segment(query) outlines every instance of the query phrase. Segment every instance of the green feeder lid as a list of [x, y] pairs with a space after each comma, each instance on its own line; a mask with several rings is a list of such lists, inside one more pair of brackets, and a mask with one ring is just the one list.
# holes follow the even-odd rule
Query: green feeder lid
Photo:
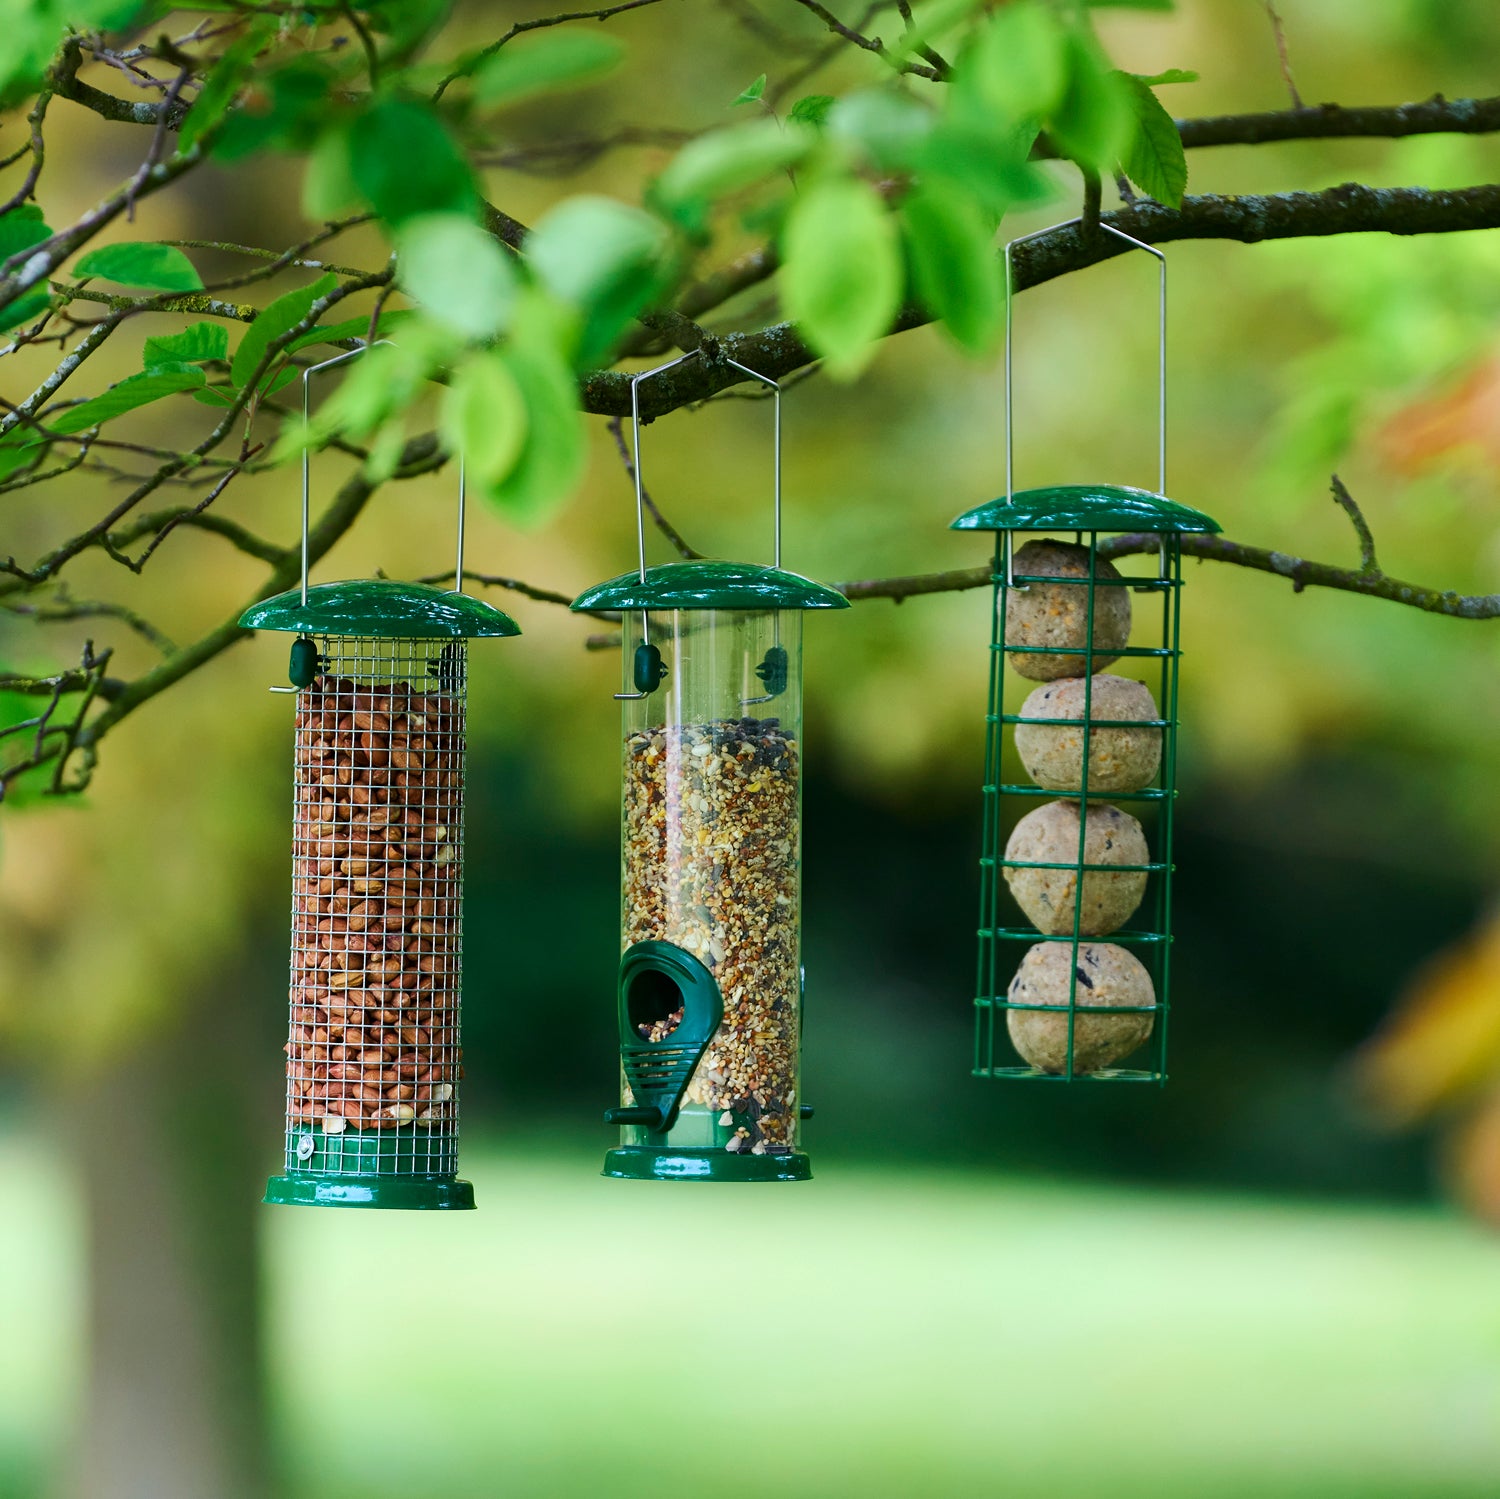
[[985, 503], [961, 515], [951, 523], [950, 529], [990, 531], [1079, 531], [1185, 533], [1218, 533], [1222, 528], [1210, 516], [1151, 491], [1126, 486], [1104, 485], [1065, 485], [1023, 491]]
[[751, 611], [781, 609], [844, 609], [850, 601], [837, 591], [796, 574], [768, 566], [721, 561], [690, 561], [660, 565], [647, 570], [643, 581], [637, 569], [587, 589], [571, 604], [574, 611], [609, 609], [688, 610], [727, 609]]
[[305, 604], [299, 587], [253, 604], [239, 619], [241, 627], [315, 635], [413, 639], [442, 639], [515, 636], [522, 632], [513, 619], [488, 603], [468, 595], [419, 584], [383, 579], [361, 579], [310, 586]]

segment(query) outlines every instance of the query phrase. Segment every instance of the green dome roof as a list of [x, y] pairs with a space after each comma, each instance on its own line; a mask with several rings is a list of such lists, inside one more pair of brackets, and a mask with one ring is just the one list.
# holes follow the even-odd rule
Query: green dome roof
[[1019, 491], [1008, 499], [998, 498], [968, 511], [951, 523], [951, 529], [995, 531], [1077, 531], [1190, 533], [1218, 533], [1222, 527], [1206, 514], [1168, 499], [1161, 494], [1127, 486], [1101, 485], [1069, 485]]
[[313, 635], [413, 639], [500, 637], [520, 635], [520, 628], [512, 618], [488, 603], [468, 595], [423, 585], [384, 579], [363, 579], [310, 586], [304, 605], [300, 587], [258, 602], [245, 611], [239, 622], [242, 627]]
[[576, 611], [608, 609], [689, 610], [727, 609], [748, 611], [786, 609], [847, 609], [848, 601], [840, 592], [793, 573], [767, 566], [719, 561], [690, 561], [662, 565], [648, 569], [643, 581], [637, 569], [584, 591], [570, 606]]

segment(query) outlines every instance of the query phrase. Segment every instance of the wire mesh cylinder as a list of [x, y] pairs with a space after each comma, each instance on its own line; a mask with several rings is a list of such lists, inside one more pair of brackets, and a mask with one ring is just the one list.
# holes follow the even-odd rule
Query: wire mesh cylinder
[[318, 638], [318, 675], [296, 698], [293, 904], [287, 1061], [285, 1176], [272, 1181], [267, 1200], [406, 1207], [472, 1207], [472, 1190], [456, 1178], [459, 1115], [463, 833], [467, 641], [423, 640], [326, 635]]
[[1123, 577], [1099, 552], [1099, 532], [1080, 532], [1073, 543], [1041, 543], [1012, 554], [1012, 532], [997, 535], [984, 801], [974, 1074], [1018, 1079], [1165, 1082], [1170, 993], [1172, 849], [1179, 649], [1180, 538], [1163, 532], [1157, 567]]

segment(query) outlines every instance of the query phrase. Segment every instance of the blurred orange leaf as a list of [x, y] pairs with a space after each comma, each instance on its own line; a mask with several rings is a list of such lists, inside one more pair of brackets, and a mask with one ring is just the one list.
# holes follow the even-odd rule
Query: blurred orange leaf
[[1456, 1128], [1446, 1143], [1446, 1173], [1456, 1195], [1470, 1211], [1492, 1223], [1500, 1224], [1500, 1088], [1485, 1098], [1485, 1102]]
[[1470, 936], [1442, 953], [1420, 970], [1380, 1031], [1363, 1047], [1355, 1059], [1356, 1083], [1382, 1116], [1393, 1124], [1409, 1124], [1429, 1115], [1440, 1106], [1466, 1098], [1489, 1079], [1500, 1079], [1500, 911], [1498, 907]]
[[1378, 446], [1385, 460], [1401, 474], [1415, 474], [1458, 452], [1469, 451], [1486, 466], [1500, 468], [1500, 354], [1482, 361], [1454, 388], [1438, 396], [1413, 402], [1395, 414], [1378, 436]]

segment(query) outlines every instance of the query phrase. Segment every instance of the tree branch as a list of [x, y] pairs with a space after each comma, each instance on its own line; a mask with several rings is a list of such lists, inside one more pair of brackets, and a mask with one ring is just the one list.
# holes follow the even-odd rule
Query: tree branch
[[[1249, 244], [1269, 240], [1370, 232], [1405, 235], [1457, 232], [1500, 227], [1500, 183], [1447, 191], [1418, 188], [1376, 188], [1350, 183], [1319, 192], [1186, 198], [1179, 212], [1148, 200], [1103, 216], [1102, 221], [1146, 242], [1160, 244], [1189, 240], [1226, 240]], [[1129, 252], [1128, 247], [1109, 235], [1089, 236], [1079, 225], [1067, 225], [1019, 248], [1014, 258], [1015, 288], [1020, 291]], [[651, 419], [704, 399], [747, 378], [725, 363], [694, 360], [669, 371], [640, 389], [641, 416]], [[728, 333], [718, 339], [723, 353], [768, 377], [779, 378], [812, 362], [816, 357], [787, 322], [750, 333]], [[582, 377], [581, 398], [584, 411], [607, 416], [629, 414], [629, 374], [598, 370]], [[933, 321], [925, 309], [910, 304], [902, 309], [889, 331], [895, 334]]]

